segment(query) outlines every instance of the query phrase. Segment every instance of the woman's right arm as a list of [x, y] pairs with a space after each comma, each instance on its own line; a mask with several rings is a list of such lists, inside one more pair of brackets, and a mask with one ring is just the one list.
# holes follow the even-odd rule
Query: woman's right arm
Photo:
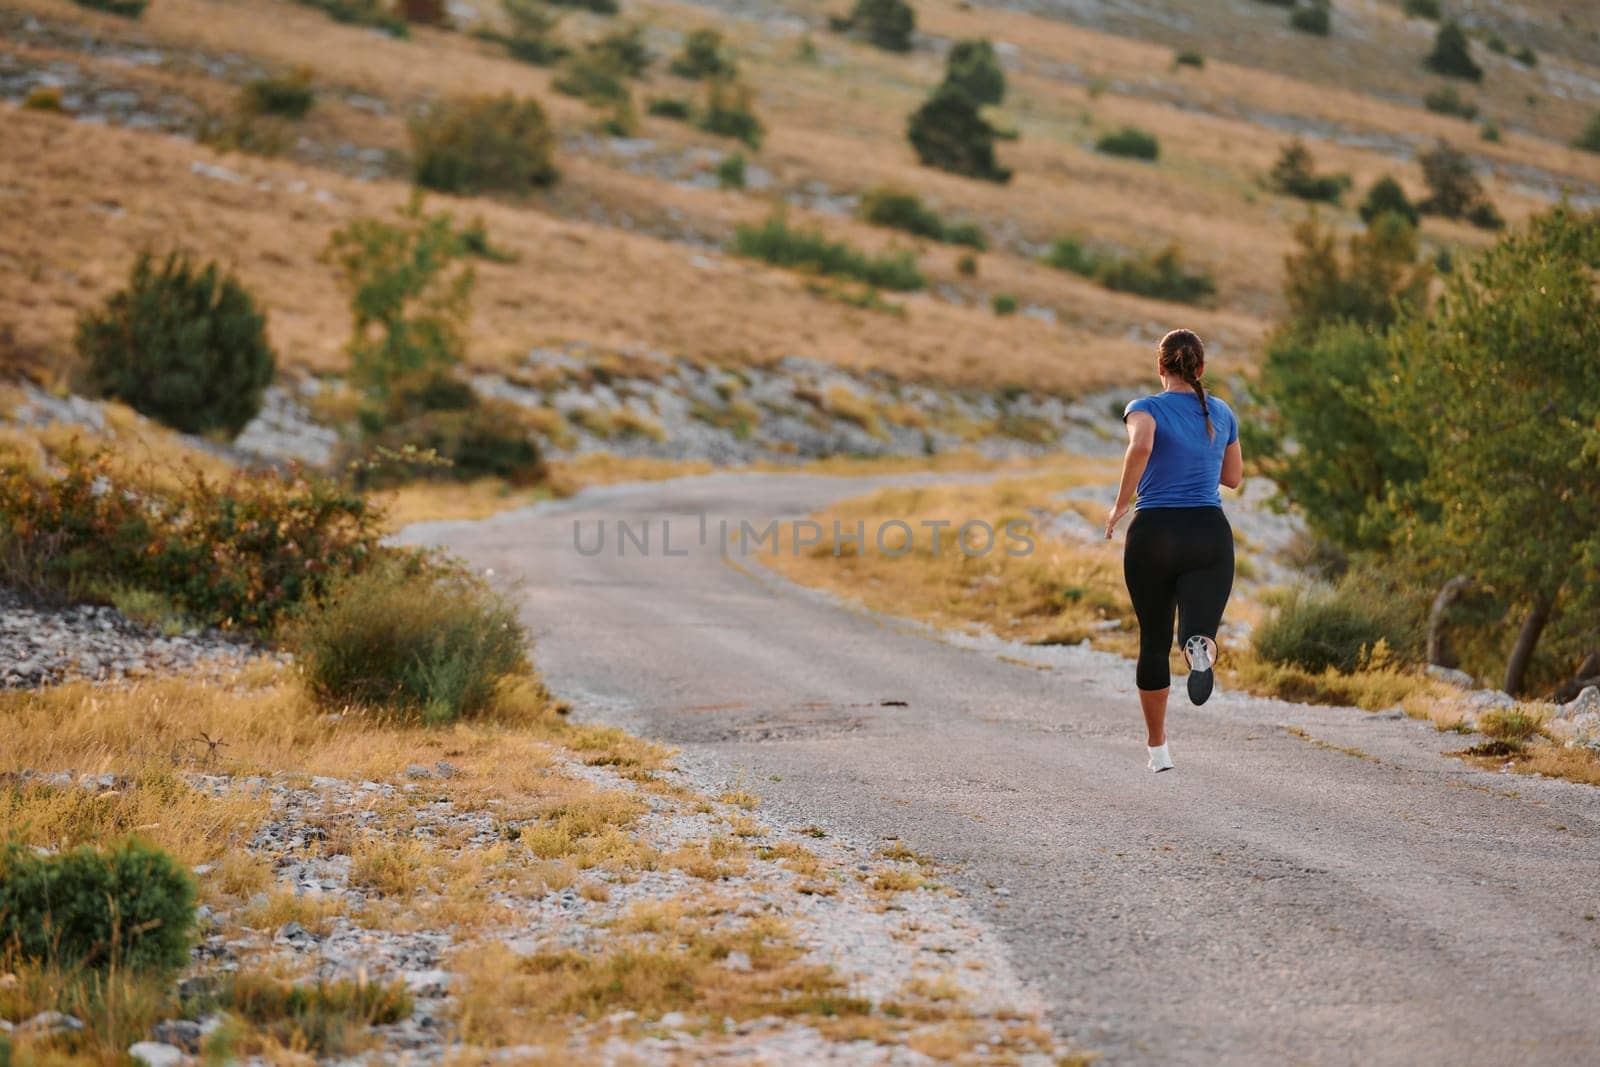
[[1243, 472], [1242, 452], [1239, 441], [1235, 440], [1227, 446], [1224, 454], [1219, 482], [1223, 486], [1230, 489], [1238, 489], [1242, 482]]
[[1116, 502], [1108, 515], [1105, 530], [1107, 540], [1111, 539], [1115, 526], [1128, 511], [1138, 484], [1148, 464], [1155, 438], [1156, 422], [1152, 415], [1143, 411], [1132, 411], [1125, 416], [1130, 440], [1124, 459], [1122, 475]]

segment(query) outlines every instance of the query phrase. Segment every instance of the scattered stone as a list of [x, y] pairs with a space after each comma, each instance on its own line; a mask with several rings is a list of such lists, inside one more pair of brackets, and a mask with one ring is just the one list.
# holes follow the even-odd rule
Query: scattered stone
[[1569, 717], [1577, 715], [1583, 712], [1600, 711], [1600, 687], [1594, 686], [1588, 686], [1581, 691], [1576, 698], [1562, 706], [1559, 714], [1563, 717]]
[[408, 972], [403, 975], [403, 981], [407, 989], [413, 996], [424, 997], [440, 997], [447, 993], [450, 983], [450, 973], [440, 969], [428, 969], [420, 971]]
[[742, 973], [752, 971], [752, 962], [748, 954], [739, 950], [733, 950], [725, 959], [724, 964], [729, 970]]
[[452, 778], [460, 776], [462, 773], [459, 769], [447, 761], [439, 760], [434, 764], [434, 772], [441, 778]]
[[418, 779], [426, 779], [434, 777], [433, 771], [425, 765], [415, 764], [406, 766], [404, 773], [407, 778]]
[[35, 1015], [18, 1026], [16, 1031], [31, 1038], [40, 1038], [80, 1032], [84, 1029], [84, 1025], [78, 1018], [53, 1010], [48, 1010]]
[[1481, 689], [1468, 694], [1463, 705], [1471, 712], [1480, 713], [1487, 711], [1514, 707], [1517, 703], [1516, 699], [1508, 694], [1497, 690]]
[[1461, 689], [1470, 691], [1476, 688], [1476, 681], [1472, 676], [1463, 671], [1434, 664], [1429, 664], [1423, 669], [1428, 676]]
[[149, 1067], [178, 1067], [187, 1061], [187, 1056], [183, 1050], [172, 1045], [156, 1041], [142, 1041], [129, 1046], [128, 1055], [136, 1061], [144, 1063]]
[[191, 1054], [198, 1054], [206, 1031], [200, 1022], [184, 1019], [173, 1019], [159, 1022], [152, 1026], [150, 1033], [153, 1041], [172, 1046]]

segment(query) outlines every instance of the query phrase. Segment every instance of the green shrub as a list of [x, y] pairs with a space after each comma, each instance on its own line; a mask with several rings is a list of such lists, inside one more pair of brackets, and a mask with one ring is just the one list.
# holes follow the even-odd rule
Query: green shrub
[[618, 0], [548, 0], [555, 5], [585, 10], [595, 14], [612, 15], [620, 12], [620, 5]]
[[1542, 733], [1543, 717], [1525, 706], [1519, 706], [1491, 709], [1478, 718], [1476, 729], [1487, 738], [1518, 749]]
[[849, 16], [831, 20], [833, 28], [838, 31], [854, 33], [880, 49], [897, 52], [907, 52], [911, 50], [916, 18], [914, 10], [906, 0], [857, 0]]
[[704, 28], [692, 31], [686, 39], [682, 51], [669, 63], [669, 71], [678, 76], [696, 80], [706, 78], [732, 78], [737, 76], [737, 64], [725, 47], [721, 33], [717, 29]]
[[1379, 623], [1358, 605], [1333, 594], [1296, 596], [1276, 609], [1251, 635], [1255, 653], [1271, 663], [1295, 666], [1311, 672], [1321, 672], [1331, 667], [1347, 674], [1364, 667], [1382, 640], [1387, 644], [1387, 637]]
[[224, 274], [214, 261], [198, 269], [185, 254], [174, 252], [158, 263], [148, 252], [139, 254], [126, 287], [111, 296], [102, 309], [85, 313], [78, 322], [75, 343], [95, 388], [174, 428], [193, 433], [220, 430], [233, 437], [259, 412], [263, 391], [274, 375], [275, 359], [266, 339], [265, 318], [233, 274]]
[[654, 55], [645, 44], [643, 25], [632, 23], [604, 34], [590, 45], [588, 49], [599, 60], [608, 64], [629, 78], [638, 78], [645, 74], [654, 61]]
[[396, 1023], [411, 1017], [414, 1002], [402, 982], [385, 983], [362, 980], [317, 981], [311, 984], [294, 984], [281, 979], [247, 972], [233, 972], [226, 980], [219, 999], [230, 1011], [276, 1041], [282, 1047], [300, 1049], [326, 1057], [346, 1056], [360, 1051], [372, 1027]]
[[1532, 47], [1525, 44], [1517, 47], [1512, 54], [1512, 58], [1521, 65], [1531, 68], [1538, 65], [1538, 55]]
[[381, 518], [360, 495], [297, 471], [241, 471], [218, 483], [195, 473], [177, 487], [160, 486], [131, 474], [106, 452], [87, 454], [70, 450], [58, 458], [60, 469], [40, 481], [21, 468], [0, 469], [0, 571], [12, 585], [69, 599], [94, 599], [97, 590], [141, 588], [166, 597], [184, 615], [200, 623], [265, 632], [296, 605], [319, 594], [333, 576], [359, 569], [380, 552]]
[[449, 214], [424, 214], [421, 196], [415, 196], [401, 212], [398, 224], [375, 218], [357, 218], [333, 234], [323, 257], [335, 264], [350, 301], [353, 328], [347, 347], [353, 381], [371, 393], [383, 396], [392, 381], [417, 372], [445, 369], [460, 362], [465, 352], [465, 334], [474, 279], [472, 269], [455, 265], [465, 248]]
[[553, 183], [559, 175], [551, 160], [553, 136], [543, 108], [535, 99], [517, 99], [508, 93], [503, 95], [456, 98], [438, 102], [411, 123], [414, 177], [419, 186], [445, 192], [471, 194], [489, 191], [524, 192]]
[[409, 37], [409, 30], [405, 20], [396, 15], [380, 0], [296, 0], [303, 5], [317, 9], [336, 21], [347, 24], [371, 27], [397, 38]]
[[719, 187], [725, 189], [744, 189], [746, 184], [746, 160], [742, 153], [735, 152], [719, 162], [716, 170]]
[[976, 277], [979, 271], [979, 265], [977, 256], [969, 252], [961, 255], [958, 259], [956, 265], [958, 273], [965, 277]]
[[845, 243], [829, 241], [822, 231], [791, 228], [782, 213], [771, 215], [761, 226], [741, 226], [737, 228], [732, 251], [739, 255], [762, 260], [780, 266], [826, 275], [849, 277], [877, 287], [903, 291], [921, 289], [926, 283], [910, 252], [897, 252], [871, 257]]
[[557, 21], [540, 0], [501, 0], [502, 8], [511, 31], [504, 35], [488, 32], [483, 35], [504, 45], [512, 57], [529, 64], [547, 66], [556, 63], [570, 55], [571, 49], [556, 37]]
[[1183, 49], [1174, 54], [1173, 67], [1187, 66], [1197, 69], [1203, 69], [1205, 62], [1204, 55], [1196, 49]]
[[291, 73], [257, 79], [247, 84], [242, 91], [241, 102], [243, 110], [249, 114], [275, 116], [293, 120], [302, 119], [311, 109], [315, 101], [310, 71], [303, 68]]
[[1010, 180], [1011, 171], [997, 164], [994, 153], [995, 130], [980, 114], [978, 106], [966, 92], [957, 87], [946, 84], [939, 87], [908, 120], [908, 138], [921, 164], [964, 176], [1003, 183]]
[[80, 6], [106, 12], [115, 15], [132, 19], [138, 19], [148, 5], [149, 0], [73, 0]]
[[1320, 175], [1315, 172], [1314, 160], [1309, 149], [1297, 136], [1285, 145], [1268, 176], [1268, 185], [1276, 192], [1315, 202], [1339, 203], [1350, 182], [1349, 176], [1341, 174]]
[[1443, 16], [1439, 0], [1404, 0], [1403, 11], [1407, 17], [1420, 18], [1437, 21]]
[[1155, 135], [1133, 126], [1125, 126], [1119, 129], [1102, 134], [1095, 143], [1096, 151], [1113, 156], [1153, 161], [1159, 158], [1159, 142]]
[[753, 148], [759, 148], [764, 135], [764, 125], [751, 109], [750, 92], [743, 84], [725, 79], [710, 79], [706, 84], [704, 107], [694, 122], [698, 127], [715, 135], [737, 139]]
[[415, 372], [392, 383], [382, 405], [365, 407], [360, 416], [366, 436], [359, 448], [376, 449], [378, 458], [356, 465], [362, 487], [388, 486], [418, 477], [467, 481], [493, 476], [517, 485], [533, 485], [545, 475], [540, 452], [517, 408], [505, 401], [481, 399], [467, 382], [438, 369]]
[[187, 965], [190, 934], [195, 914], [196, 888], [188, 872], [167, 853], [131, 838], [102, 851], [86, 845], [54, 855], [41, 855], [13, 840], [0, 845], [0, 947], [14, 950], [24, 960], [103, 970], [111, 967], [167, 975]]
[[968, 246], [980, 250], [987, 248], [987, 241], [980, 229], [973, 223], [947, 224], [937, 212], [925, 206], [917, 195], [888, 187], [877, 187], [864, 194], [858, 212], [859, 216], [868, 223], [895, 229], [941, 242]]
[[1458, 117], [1470, 120], [1476, 117], [1479, 109], [1475, 102], [1466, 99], [1454, 85], [1446, 85], [1430, 91], [1424, 96], [1424, 105], [1429, 111]]
[[1008, 316], [1015, 313], [1018, 307], [1018, 301], [1014, 295], [1007, 293], [995, 293], [991, 299], [992, 309], [997, 316]]
[[1484, 228], [1498, 229], [1503, 223], [1476, 175], [1470, 157], [1442, 141], [1418, 159], [1431, 194], [1418, 205], [1421, 213], [1466, 220]]
[[30, 110], [54, 112], [61, 112], [65, 110], [59, 89], [52, 87], [36, 86], [29, 91], [22, 104], [25, 109]]
[[1482, 81], [1483, 69], [1472, 59], [1469, 38], [1459, 24], [1452, 19], [1441, 23], [1436, 34], [1433, 49], [1423, 62], [1427, 69], [1441, 75], [1477, 82]]
[[1374, 219], [1385, 213], [1393, 213], [1405, 219], [1410, 225], [1415, 226], [1420, 222], [1420, 211], [1409, 198], [1400, 184], [1392, 176], [1385, 175], [1374, 182], [1357, 209], [1363, 222], [1370, 225]]
[[558, 75], [551, 81], [551, 87], [566, 95], [579, 98], [592, 105], [601, 106], [617, 104], [630, 99], [630, 91], [623, 72], [612, 57], [591, 48], [582, 51], [568, 58]]
[[517, 262], [518, 257], [515, 253], [498, 246], [493, 243], [483, 219], [480, 215], [458, 231], [459, 250], [462, 255], [470, 256], [491, 262], [504, 264]]
[[1003, 101], [1006, 91], [1006, 79], [992, 43], [986, 39], [956, 41], [947, 57], [945, 83], [961, 89], [978, 105], [998, 105]]
[[653, 116], [683, 121], [687, 121], [692, 117], [693, 109], [692, 103], [686, 99], [673, 97], [658, 97], [650, 100], [646, 106], [647, 113]]
[[1289, 24], [1291, 28], [1304, 33], [1319, 36], [1328, 36], [1331, 32], [1331, 13], [1325, 2], [1319, 3], [1314, 1], [1310, 6], [1297, 8], [1290, 13]]
[[1197, 304], [1207, 302], [1216, 292], [1215, 282], [1209, 270], [1189, 268], [1185, 263], [1181, 248], [1174, 244], [1152, 255], [1127, 255], [1090, 249], [1077, 237], [1064, 237], [1054, 242], [1044, 259], [1049, 265], [1091, 278], [1106, 288], [1182, 303]]
[[326, 705], [352, 705], [416, 715], [429, 724], [447, 723], [486, 709], [501, 681], [526, 670], [525, 634], [511, 603], [465, 572], [394, 565], [376, 567], [338, 583], [313, 611], [307, 612], [290, 634], [298, 665], [311, 691]]
[[1583, 129], [1572, 143], [1575, 148], [1585, 151], [1596, 153], [1600, 153], [1600, 110], [1591, 115]]

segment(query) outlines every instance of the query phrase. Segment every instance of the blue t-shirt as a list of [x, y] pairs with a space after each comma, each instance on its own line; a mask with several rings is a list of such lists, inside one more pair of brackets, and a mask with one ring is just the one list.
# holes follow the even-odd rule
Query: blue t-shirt
[[1219, 482], [1225, 448], [1238, 440], [1238, 420], [1226, 403], [1208, 394], [1207, 403], [1216, 436], [1208, 437], [1199, 398], [1191, 392], [1165, 392], [1132, 400], [1123, 413], [1124, 422], [1132, 411], [1148, 412], [1157, 421], [1152, 453], [1137, 487], [1137, 509], [1221, 506]]

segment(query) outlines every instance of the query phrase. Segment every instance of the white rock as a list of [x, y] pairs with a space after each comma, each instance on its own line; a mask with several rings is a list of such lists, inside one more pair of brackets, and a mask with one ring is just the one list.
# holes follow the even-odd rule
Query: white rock
[[1600, 711], [1600, 687], [1594, 686], [1588, 686], [1583, 689], [1574, 700], [1562, 706], [1560, 713], [1562, 717], [1567, 717], [1590, 711]]
[[666, 1014], [661, 1017], [659, 1022], [662, 1027], [669, 1029], [679, 1029], [687, 1023], [687, 1016], [681, 1012], [674, 1011]]
[[1461, 670], [1430, 664], [1424, 668], [1425, 673], [1430, 677], [1465, 690], [1472, 690], [1476, 688], [1476, 683], [1472, 676]]
[[406, 972], [402, 978], [408, 992], [415, 996], [430, 997], [444, 996], [447, 991], [451, 980], [449, 972], [439, 969], [430, 969], [420, 971]]
[[724, 962], [728, 970], [739, 972], [748, 972], [752, 970], [752, 962], [748, 954], [742, 951], [736, 950], [729, 953]]
[[129, 1046], [128, 1053], [130, 1057], [151, 1067], [176, 1067], [186, 1062], [187, 1057], [182, 1050], [172, 1045], [153, 1041], [142, 1041]]
[[1468, 694], [1465, 699], [1465, 707], [1473, 711], [1477, 712], [1514, 707], [1518, 702], [1512, 696], [1501, 691], [1486, 689], [1481, 689]]

